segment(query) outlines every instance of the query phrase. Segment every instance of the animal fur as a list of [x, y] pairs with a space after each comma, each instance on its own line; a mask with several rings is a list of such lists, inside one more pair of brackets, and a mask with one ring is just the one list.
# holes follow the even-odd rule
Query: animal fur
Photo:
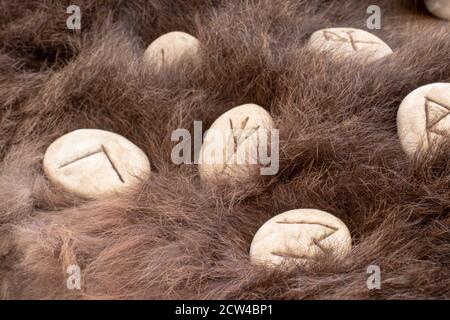
[[[450, 24], [429, 15], [420, 1], [358, 0], [229, 0], [132, 0], [122, 1], [76, 0], [0, 0], [0, 297], [4, 299], [404, 299], [441, 299], [450, 297], [450, 145], [442, 145], [435, 155], [409, 160], [401, 150], [396, 131], [396, 113], [401, 100], [417, 87], [434, 82], [450, 82]], [[180, 127], [193, 131], [193, 120], [202, 120], [204, 130], [225, 111], [243, 103], [256, 103], [270, 111], [280, 131], [280, 169], [275, 176], [236, 186], [207, 186], [200, 181], [196, 165], [175, 165], [170, 161], [172, 131]], [[41, 165], [45, 150], [57, 137], [77, 128], [98, 128], [122, 134], [146, 152], [152, 164], [152, 177], [141, 186], [112, 200], [94, 201], [81, 200], [56, 188], [46, 178]], [[263, 269], [249, 264], [249, 248], [253, 235], [264, 222], [278, 213], [297, 208], [317, 208], [331, 213], [345, 221], [353, 237], [353, 251], [342, 264], [324, 260], [314, 265], [289, 271]], [[382, 10], [382, 29], [373, 31], [390, 45], [396, 53], [367, 67], [331, 60], [307, 51], [304, 46], [311, 33], [321, 28], [342, 26], [366, 29], [367, 5], [378, 4]], [[201, 66], [184, 66], [159, 74], [144, 67], [141, 59], [146, 46], [161, 34], [176, 30], [188, 32], [201, 40]], [[67, 7], [74, 2], [82, 9], [82, 30], [66, 29]], [[366, 284], [369, 264], [381, 267], [381, 290], [368, 290]], [[81, 266], [81, 290], [67, 290], [68, 265]]]

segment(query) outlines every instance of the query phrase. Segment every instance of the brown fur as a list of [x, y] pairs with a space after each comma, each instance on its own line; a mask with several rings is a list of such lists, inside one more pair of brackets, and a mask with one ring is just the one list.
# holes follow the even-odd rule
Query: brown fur
[[[429, 15], [418, 1], [304, 0], [255, 0], [249, 1], [191, 0], [77, 1], [83, 12], [81, 32], [65, 29], [66, 8], [72, 1], [48, 0], [0, 1], [0, 295], [3, 299], [28, 298], [85, 299], [97, 298], [159, 299], [351, 299], [450, 298], [450, 178], [449, 145], [440, 146], [437, 156], [409, 160], [401, 150], [396, 132], [396, 114], [400, 101], [415, 88], [433, 82], [450, 82], [450, 25]], [[172, 165], [170, 132], [177, 128], [193, 129], [193, 120], [203, 120], [204, 130], [227, 109], [245, 103], [257, 103], [271, 112], [280, 130], [280, 170], [275, 176], [240, 186], [209, 187], [200, 182], [196, 165]], [[76, 128], [98, 128], [122, 134], [149, 154], [153, 175], [145, 184], [110, 201], [85, 201], [59, 191], [47, 181], [41, 166], [46, 147], [56, 138]], [[264, 270], [249, 264], [248, 252], [253, 235], [264, 222], [275, 215], [294, 208], [318, 208], [334, 214], [346, 223], [353, 237], [353, 251], [343, 264], [327, 261], [288, 272]], [[312, 32], [322, 27], [343, 26], [365, 28], [367, 5], [380, 4], [383, 14], [382, 29], [375, 32], [394, 49], [396, 54], [367, 67], [330, 60], [305, 51], [305, 43]], [[162, 33], [176, 30], [185, 31], [201, 39], [203, 62], [200, 67], [184, 66], [160, 75], [144, 68], [141, 59], [145, 47]], [[67, 267], [76, 263], [82, 268], [82, 289], [73, 291], [66, 288]], [[382, 289], [368, 291], [366, 268], [373, 263], [381, 267]]]

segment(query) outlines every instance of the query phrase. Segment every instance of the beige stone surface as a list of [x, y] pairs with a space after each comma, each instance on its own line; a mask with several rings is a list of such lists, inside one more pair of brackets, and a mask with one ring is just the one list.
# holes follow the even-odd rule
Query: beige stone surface
[[352, 28], [329, 28], [316, 31], [312, 34], [308, 43], [308, 47], [312, 50], [320, 52], [331, 52], [333, 56], [339, 59], [344, 58], [355, 58], [365, 63], [370, 63], [392, 54], [392, 49], [382, 40], [376, 36], [366, 31]]
[[397, 126], [399, 139], [403, 149], [407, 154], [411, 155], [417, 152], [426, 152], [432, 144], [437, 144], [442, 141], [450, 135], [450, 83], [435, 83], [423, 86], [413, 91], [405, 97], [400, 106], [397, 115]]
[[226, 112], [218, 118], [214, 122], [206, 133], [200, 153], [199, 173], [202, 180], [208, 182], [216, 182], [221, 181], [230, 182], [245, 181], [254, 176], [260, 174], [259, 151], [259, 144], [264, 144], [270, 152], [270, 133], [273, 127], [273, 121], [271, 115], [263, 108], [255, 104], [246, 104], [234, 108]]
[[442, 19], [450, 20], [450, 0], [425, 0], [425, 4], [430, 13]]
[[132, 186], [147, 179], [150, 175], [150, 163], [144, 152], [124, 137], [111, 132], [95, 129], [80, 129], [69, 133], [59, 138], [50, 145], [45, 154], [43, 164], [44, 170], [50, 181], [67, 191], [84, 198], [96, 199], [102, 198], [126, 191]]
[[251, 264], [270, 266], [268, 267], [277, 266], [282, 264], [288, 266], [299, 264], [309, 264], [322, 255], [331, 255], [336, 258], [340, 259], [346, 256], [351, 250], [351, 236], [349, 231], [345, 224], [338, 218], [326, 212], [314, 209], [298, 209], [285, 212], [276, 216], [264, 223], [255, 235], [251, 244], [250, 253]]
[[200, 44], [198, 39], [186, 33], [175, 31], [162, 35], [150, 44], [144, 53], [144, 61], [149, 65], [159, 70], [163, 67], [169, 67], [177, 64], [181, 62], [186, 61], [195, 63], [199, 63], [199, 54]]

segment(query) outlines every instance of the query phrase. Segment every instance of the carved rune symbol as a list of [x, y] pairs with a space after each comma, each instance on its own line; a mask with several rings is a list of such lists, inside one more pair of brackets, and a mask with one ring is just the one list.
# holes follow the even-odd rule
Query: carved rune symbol
[[90, 157], [97, 154], [103, 153], [106, 157], [115, 173], [119, 179], [122, 183], [126, 183], [125, 182], [117, 167], [114, 163], [107, 148], [102, 144], [98, 149], [88, 153], [80, 157], [74, 159], [63, 164], [59, 166], [60, 169], [68, 166], [79, 161]]
[[247, 131], [246, 127], [250, 117], [246, 117], [241, 123], [240, 128], [237, 128], [237, 134], [235, 131], [236, 128], [234, 128], [233, 123], [231, 119], [229, 119], [230, 126], [232, 131], [232, 135], [234, 148], [234, 152], [237, 152], [238, 147], [247, 139], [255, 133], [256, 133], [259, 128], [259, 126], [254, 127], [256, 128], [250, 129], [250, 134], [246, 135], [242, 140], [242, 133]]
[[[279, 224], [302, 225], [311, 225], [322, 226], [325, 232], [315, 237], [311, 235], [311, 241], [309, 242], [309, 246], [315, 246], [320, 249], [321, 252], [326, 252], [326, 249], [322, 246], [320, 242], [326, 239], [332, 235], [340, 229], [323, 223], [316, 222], [294, 221], [278, 221], [275, 223]], [[307, 259], [313, 259], [309, 256], [302, 256], [289, 252], [271, 252], [271, 254], [284, 258]]]
[[166, 64], [165, 63], [165, 53], [164, 49], [161, 49], [161, 57], [162, 65]]
[[450, 114], [450, 106], [428, 97], [425, 97], [425, 105], [426, 125], [427, 137], [429, 144], [431, 141], [431, 133], [443, 136], [447, 134], [446, 130], [439, 127], [443, 120], [447, 118]]
[[344, 43], [350, 43], [354, 51], [358, 51], [357, 43], [372, 44], [379, 45], [379, 43], [375, 42], [356, 40], [352, 33], [355, 31], [342, 31], [347, 35], [341, 35], [337, 33], [331, 31], [326, 30], [322, 32], [324, 37], [327, 41], [341, 42]]
[[228, 157], [222, 172], [223, 173], [228, 167], [229, 162], [238, 151], [239, 146], [241, 146], [248, 138], [252, 136], [257, 132], [260, 127], [259, 125], [251, 129], [247, 129], [247, 125], [250, 117], [246, 117], [241, 123], [239, 127], [234, 127], [232, 119], [229, 119], [229, 122], [231, 130], [230, 141], [233, 145], [233, 150]]

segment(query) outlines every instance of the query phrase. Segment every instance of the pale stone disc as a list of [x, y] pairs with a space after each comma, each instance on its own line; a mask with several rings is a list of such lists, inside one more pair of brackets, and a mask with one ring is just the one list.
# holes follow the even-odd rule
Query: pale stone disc
[[270, 136], [273, 125], [273, 121], [271, 115], [263, 108], [254, 104], [246, 104], [234, 108], [226, 112], [217, 119], [206, 133], [200, 153], [199, 173], [202, 180], [209, 182], [213, 182], [224, 181], [228, 182], [245, 181], [256, 175], [260, 174], [260, 144], [265, 146], [270, 152]]
[[437, 144], [442, 141], [450, 135], [450, 83], [433, 83], [416, 89], [406, 96], [400, 105], [397, 115], [397, 126], [399, 139], [403, 149], [407, 154], [411, 155], [417, 152], [426, 152], [432, 144]]
[[198, 39], [186, 33], [175, 31], [162, 35], [150, 44], [144, 53], [144, 60], [148, 65], [153, 67], [158, 70], [164, 67], [170, 67], [184, 61], [198, 63], [199, 61], [199, 54], [200, 44]]
[[386, 43], [376, 36], [366, 31], [352, 28], [329, 28], [316, 31], [312, 34], [308, 43], [308, 47], [312, 50], [319, 52], [329, 52], [338, 59], [347, 58], [355, 58], [365, 63], [373, 62], [391, 54], [393, 51]]
[[147, 179], [150, 175], [150, 163], [144, 152], [124, 137], [111, 132], [95, 129], [80, 129], [69, 133], [59, 138], [50, 145], [45, 154], [43, 163], [44, 171], [50, 180], [65, 190], [81, 197], [94, 199], [102, 198], [126, 191], [132, 186]]
[[282, 264], [288, 265], [303, 264], [309, 264], [313, 262], [322, 255], [331, 255], [335, 258], [339, 259], [344, 257], [351, 251], [351, 236], [349, 231], [345, 224], [338, 218], [326, 212], [314, 209], [298, 209], [285, 212], [274, 217], [262, 225], [255, 235], [252, 242], [250, 250], [250, 259], [253, 264], [269, 266], [276, 266]]

